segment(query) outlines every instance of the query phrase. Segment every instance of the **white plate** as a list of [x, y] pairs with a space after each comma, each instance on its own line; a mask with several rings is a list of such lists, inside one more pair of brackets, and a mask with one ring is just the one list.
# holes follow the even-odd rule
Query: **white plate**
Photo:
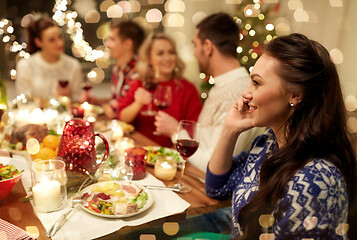
[[[164, 149], [164, 153], [169, 153], [169, 155], [164, 154], [164, 155], [161, 156], [169, 156], [173, 154], [177, 155], [179, 157], [180, 161], [177, 163], [182, 163], [183, 161], [182, 157], [180, 155], [176, 150], [169, 148], [162, 147], [156, 146], [148, 146], [144, 147], [144, 148], [149, 151], [150, 150], [158, 151], [159, 150], [162, 148]], [[156, 165], [155, 164], [155, 162], [147, 161], [147, 165], [152, 166]], [[148, 159], [149, 161], [150, 155], [150, 154], [149, 154]]]
[[104, 181], [106, 182], [101, 182], [88, 186], [81, 191], [81, 196], [85, 193], [91, 194], [92, 191], [91, 191], [93, 187], [99, 185], [103, 186], [107, 183], [109, 182], [113, 182], [122, 185], [130, 184], [135, 185], [142, 189], [143, 189], [143, 191], [147, 193], [148, 197], [148, 198], [144, 206], [136, 212], [127, 214], [115, 215], [110, 215], [102, 214], [91, 211], [84, 206], [87, 204], [80, 204], [80, 205], [83, 209], [91, 214], [101, 217], [108, 218], [124, 218], [133, 216], [141, 213], [147, 210], [153, 204], [154, 200], [154, 199], [150, 191], [146, 188], [142, 186], [135, 184], [131, 182], [119, 181]]

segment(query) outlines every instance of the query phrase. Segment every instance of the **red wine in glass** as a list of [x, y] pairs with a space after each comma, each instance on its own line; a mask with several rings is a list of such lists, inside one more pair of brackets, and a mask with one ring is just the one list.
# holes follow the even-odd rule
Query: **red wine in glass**
[[64, 88], [68, 86], [69, 81], [65, 79], [60, 79], [59, 81], [58, 79], [59, 85], [60, 83], [61, 88]]
[[162, 111], [166, 109], [170, 106], [169, 104], [160, 102], [154, 101], [155, 106], [157, 107]]
[[181, 180], [184, 175], [185, 166], [187, 158], [191, 157], [195, 153], [198, 148], [199, 144], [199, 123], [194, 121], [186, 120], [180, 120], [177, 132], [175, 139], [175, 145], [177, 150], [183, 159], [181, 171], [181, 177], [178, 182], [174, 186], [179, 188], [181, 192], [185, 193], [191, 191], [191, 187], [186, 184], [184, 184]]
[[171, 87], [166, 85], [158, 85], [155, 91], [154, 96], [154, 101], [153, 99], [155, 106], [156, 106], [161, 110], [163, 110], [167, 108], [171, 105], [172, 101], [172, 94]]
[[184, 159], [186, 159], [193, 155], [196, 151], [198, 149], [199, 143], [198, 141], [192, 140], [183, 139], [179, 140], [176, 140], [176, 148], [177, 150]]
[[85, 84], [84, 82], [82, 88], [87, 92], [91, 90], [92, 86], [93, 85], [89, 82], [86, 82]]

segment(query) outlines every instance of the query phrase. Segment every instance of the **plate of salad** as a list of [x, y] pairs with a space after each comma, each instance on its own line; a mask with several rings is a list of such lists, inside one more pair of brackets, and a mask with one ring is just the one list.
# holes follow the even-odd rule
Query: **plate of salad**
[[154, 166], [156, 161], [160, 156], [164, 156], [174, 158], [177, 162], [178, 163], [183, 162], [183, 160], [177, 151], [173, 149], [169, 148], [153, 146], [146, 146], [148, 147], [144, 147], [148, 152], [147, 165]]
[[89, 213], [100, 217], [109, 218], [124, 218], [133, 216], [141, 213], [150, 208], [154, 201], [153, 197], [150, 190], [131, 182], [121, 181], [106, 181], [93, 184], [83, 189], [81, 193], [82, 199], [87, 199], [81, 205], [82, 208]]

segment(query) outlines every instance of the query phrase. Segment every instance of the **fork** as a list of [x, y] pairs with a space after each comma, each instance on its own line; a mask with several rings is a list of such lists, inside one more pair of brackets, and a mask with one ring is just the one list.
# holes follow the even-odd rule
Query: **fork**
[[86, 178], [86, 179], [81, 185], [79, 189], [75, 195], [76, 197], [75, 196], [72, 200], [71, 208], [66, 211], [52, 226], [46, 233], [47, 237], [53, 237], [60, 228], [64, 223], [66, 219], [75, 207], [80, 203], [84, 201], [83, 199], [79, 194], [82, 189], [82, 188], [87, 181], [88, 179], [92, 179], [90, 178]]

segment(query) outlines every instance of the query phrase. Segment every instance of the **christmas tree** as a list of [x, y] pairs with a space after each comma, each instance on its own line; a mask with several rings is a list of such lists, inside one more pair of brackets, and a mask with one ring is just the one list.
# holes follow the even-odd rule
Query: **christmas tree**
[[[280, 3], [276, 0], [242, 0], [241, 3], [236, 5], [236, 13], [233, 18], [239, 26], [240, 30], [240, 37], [237, 49], [237, 56], [242, 66], [243, 66], [250, 72], [255, 63], [261, 54], [264, 46], [266, 44], [273, 39], [277, 37], [274, 24], [275, 19], [278, 17], [278, 13], [280, 9]], [[202, 83], [201, 88], [202, 92], [207, 93], [209, 89], [214, 85], [214, 81], [210, 81], [209, 76], [204, 76], [206, 80]], [[200, 95], [203, 100], [208, 96], [205, 94]]]

